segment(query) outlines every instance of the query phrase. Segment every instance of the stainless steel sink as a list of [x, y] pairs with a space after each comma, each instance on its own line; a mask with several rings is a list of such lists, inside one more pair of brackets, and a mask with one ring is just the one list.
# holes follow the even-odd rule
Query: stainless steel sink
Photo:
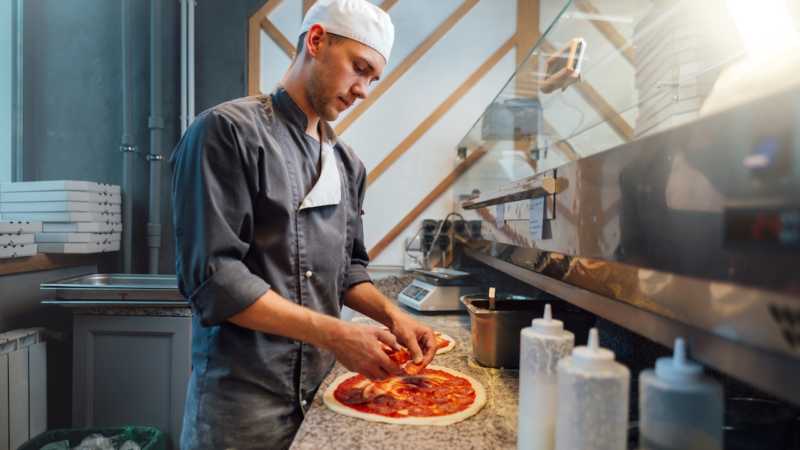
[[179, 293], [176, 276], [172, 275], [126, 274], [89, 274], [41, 284], [40, 289], [45, 299], [42, 303], [68, 306], [110, 304], [123, 305], [176, 306], [186, 306], [188, 301]]

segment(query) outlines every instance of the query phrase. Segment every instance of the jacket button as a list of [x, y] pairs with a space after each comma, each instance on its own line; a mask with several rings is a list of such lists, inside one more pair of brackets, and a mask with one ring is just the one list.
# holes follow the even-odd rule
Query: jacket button
[[309, 270], [305, 272], [305, 277], [307, 278], [311, 278], [313, 274], [314, 273], [310, 270]]
[[307, 401], [305, 400], [303, 400], [300, 402], [302, 407], [306, 407], [307, 405]]

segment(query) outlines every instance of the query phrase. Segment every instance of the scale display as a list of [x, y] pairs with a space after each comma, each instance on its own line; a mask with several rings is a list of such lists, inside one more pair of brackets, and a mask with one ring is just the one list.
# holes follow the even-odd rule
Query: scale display
[[473, 285], [464, 285], [455, 280], [442, 278], [435, 281], [436, 284], [429, 283], [419, 278], [417, 278], [397, 295], [398, 302], [418, 311], [442, 311], [465, 312], [465, 309], [459, 300], [462, 295], [478, 292], [479, 288]]
[[404, 295], [417, 302], [419, 302], [430, 292], [425, 289], [412, 284], [405, 288], [402, 292]]

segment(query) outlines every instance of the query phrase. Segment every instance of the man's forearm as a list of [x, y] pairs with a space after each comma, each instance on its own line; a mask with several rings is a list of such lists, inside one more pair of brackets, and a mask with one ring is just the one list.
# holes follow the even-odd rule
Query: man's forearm
[[327, 348], [334, 334], [338, 331], [342, 324], [338, 319], [319, 313], [289, 301], [270, 289], [248, 308], [231, 317], [229, 321], [239, 326], [270, 334], [279, 335], [309, 343], [322, 348]]
[[376, 288], [372, 283], [364, 282], [356, 285], [347, 290], [344, 295], [344, 304], [349, 307], [391, 328], [393, 316], [401, 310], [395, 305]]

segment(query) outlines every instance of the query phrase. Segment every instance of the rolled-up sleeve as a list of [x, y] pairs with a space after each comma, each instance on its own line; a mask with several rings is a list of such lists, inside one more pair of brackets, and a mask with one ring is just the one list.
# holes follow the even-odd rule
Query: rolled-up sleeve
[[357, 211], [353, 247], [347, 279], [347, 287], [349, 288], [364, 282], [372, 282], [367, 270], [369, 262], [369, 256], [364, 242], [363, 223], [362, 217], [363, 215], [363, 204], [366, 187], [366, 170], [362, 165], [359, 175], [359, 190], [358, 209]]
[[252, 163], [235, 124], [220, 113], [211, 111], [199, 117], [187, 131], [171, 157], [173, 218], [176, 247], [176, 269], [181, 293], [190, 300], [193, 310], [201, 319], [202, 324], [208, 326], [219, 324], [250, 306], [271, 287], [265, 280], [251, 272], [243, 261], [249, 249], [253, 233], [253, 203], [248, 182], [258, 175], [250, 172], [258, 166]]

